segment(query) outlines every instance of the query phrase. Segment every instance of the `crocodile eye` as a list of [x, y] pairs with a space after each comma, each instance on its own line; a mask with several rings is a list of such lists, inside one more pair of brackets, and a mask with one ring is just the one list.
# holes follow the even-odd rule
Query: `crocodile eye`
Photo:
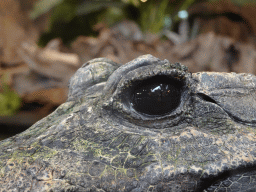
[[177, 81], [166, 76], [161, 76], [159, 75], [143, 81], [134, 86], [134, 88], [132, 92], [131, 104], [134, 109], [139, 112], [150, 115], [163, 115], [171, 112], [177, 108], [180, 104], [181, 93], [181, 89], [182, 85]]
[[[188, 104], [190, 101], [190, 87], [189, 78], [191, 74], [185, 71], [177, 69], [178, 67], [168, 63], [146, 66], [140, 67], [123, 74], [116, 84], [116, 89], [113, 85], [112, 91], [105, 94], [107, 99], [105, 101], [102, 105], [102, 111], [107, 120], [109, 116], [118, 121], [122, 120], [123, 124], [130, 123], [149, 128], [160, 129], [167, 127], [173, 127], [185, 119], [186, 113], [185, 115], [184, 110], [189, 110]], [[112, 82], [115, 82], [114, 77]]]

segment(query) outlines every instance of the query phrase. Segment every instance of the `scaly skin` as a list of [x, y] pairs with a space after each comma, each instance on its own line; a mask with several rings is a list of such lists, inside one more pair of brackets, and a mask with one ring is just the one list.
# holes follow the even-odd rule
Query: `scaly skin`
[[[256, 191], [256, 139], [255, 135], [256, 117], [256, 76], [247, 74], [203, 72], [192, 74], [187, 71], [186, 67], [179, 64], [171, 64], [166, 60], [162, 61], [150, 55], [144, 55], [118, 68], [117, 64], [107, 59], [100, 58], [90, 61], [82, 66], [71, 79], [69, 87], [69, 97], [66, 103], [62, 104], [56, 111], [38, 122], [24, 132], [0, 142], [0, 191], [89, 191], [125, 191], [129, 192], [162, 191], [176, 192], [181, 191]], [[180, 102], [172, 111], [162, 115], [147, 115], [136, 110], [131, 99], [135, 87], [138, 83], [157, 75], [170, 77], [174, 84], [179, 84]]]

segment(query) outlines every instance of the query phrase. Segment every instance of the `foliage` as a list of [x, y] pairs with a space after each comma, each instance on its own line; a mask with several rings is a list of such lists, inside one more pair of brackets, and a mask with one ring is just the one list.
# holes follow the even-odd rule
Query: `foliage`
[[[91, 36], [96, 36], [97, 34], [93, 29], [94, 25], [99, 22], [104, 22], [108, 27], [125, 18], [131, 19], [137, 22], [140, 26], [143, 32], [160, 33], [165, 26], [167, 21], [171, 18], [175, 23], [180, 19], [177, 14], [179, 10], [186, 10], [193, 4], [204, 1], [215, 2], [223, 0], [144, 0], [39, 0], [36, 4], [30, 16], [34, 19], [45, 13], [49, 12], [51, 9], [51, 14], [50, 25], [45, 34], [43, 34], [39, 44], [44, 45], [52, 38], [61, 37], [64, 43], [68, 44], [78, 36], [80, 35]], [[231, 0], [234, 4], [241, 6], [250, 3], [255, 3], [255, 0]]]
[[31, 19], [35, 19], [41, 15], [49, 11], [54, 7], [63, 1], [64, 0], [38, 0], [34, 7], [33, 11], [30, 14]]
[[1, 86], [3, 91], [1, 92], [0, 93], [0, 115], [11, 115], [15, 114], [20, 107], [21, 105], [21, 99], [16, 92], [11, 90], [9, 86], [3, 81], [4, 79], [4, 77], [2, 77], [2, 81]]
[[140, 10], [141, 14], [140, 24], [141, 26], [142, 31], [145, 32], [147, 31], [152, 33], [156, 33], [160, 32], [164, 25], [164, 21], [165, 19], [168, 2], [170, 0], [163, 0], [159, 3], [155, 3], [157, 2], [153, 0], [154, 1], [149, 1], [144, 3], [144, 5], [142, 5]]
[[[44, 46], [52, 39], [57, 37], [61, 37], [64, 43], [68, 44], [73, 41], [76, 37], [80, 35], [91, 36], [95, 36], [98, 34], [93, 29], [94, 25], [99, 22], [100, 18], [113, 18], [113, 9], [118, 8], [121, 10], [125, 3], [119, 1], [112, 1], [102, 0], [98, 1], [94, 0], [54, 0], [54, 3], [49, 3], [50, 0], [41, 0], [36, 3], [34, 8], [30, 15], [34, 19], [47, 12], [51, 9], [51, 16], [49, 24], [48, 29], [41, 37], [39, 41], [39, 46]], [[43, 10], [39, 7], [43, 5], [47, 6]], [[108, 20], [112, 23], [115, 22], [110, 19]], [[115, 18], [120, 18], [119, 15]], [[107, 9], [112, 9], [112, 10]]]

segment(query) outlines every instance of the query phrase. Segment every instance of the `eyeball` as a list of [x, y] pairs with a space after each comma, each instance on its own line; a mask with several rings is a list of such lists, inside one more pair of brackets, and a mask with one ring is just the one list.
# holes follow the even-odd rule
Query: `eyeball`
[[167, 114], [175, 110], [179, 106], [181, 97], [181, 90], [182, 84], [178, 81], [166, 76], [162, 76], [158, 75], [160, 76], [155, 76], [146, 80], [142, 81], [132, 88], [131, 103], [134, 109], [139, 112], [144, 114], [161, 116], [162, 115]]

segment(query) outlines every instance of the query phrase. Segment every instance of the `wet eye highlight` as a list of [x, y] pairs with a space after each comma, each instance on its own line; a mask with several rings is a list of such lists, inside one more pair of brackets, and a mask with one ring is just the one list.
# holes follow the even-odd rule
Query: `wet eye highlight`
[[169, 76], [160, 75], [142, 81], [135, 85], [132, 92], [131, 102], [131, 106], [137, 111], [149, 115], [162, 115], [170, 113], [176, 109], [180, 105], [181, 97], [181, 93], [182, 83], [176, 79], [168, 77]]

